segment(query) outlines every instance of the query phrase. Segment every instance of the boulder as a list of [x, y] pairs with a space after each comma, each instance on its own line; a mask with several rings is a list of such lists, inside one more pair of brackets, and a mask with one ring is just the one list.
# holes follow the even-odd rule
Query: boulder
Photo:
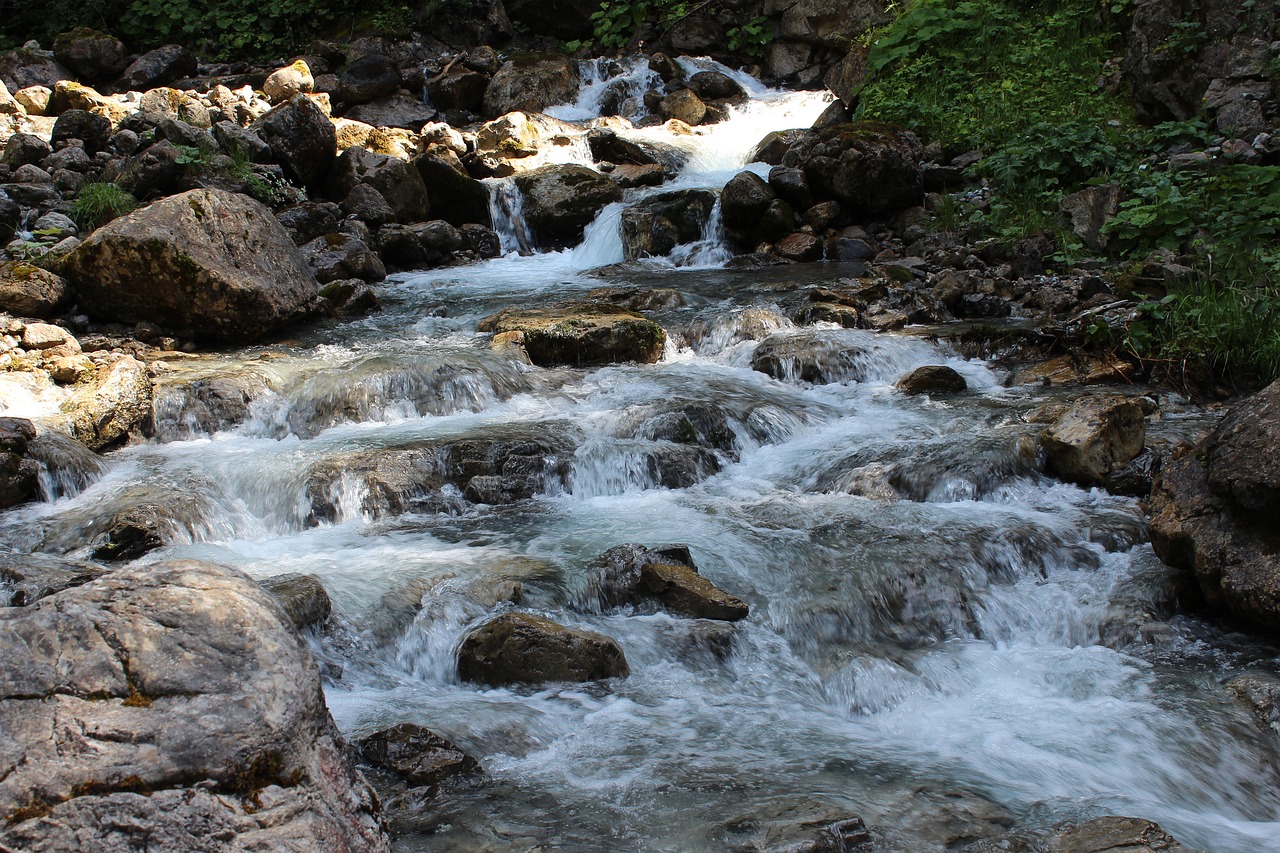
[[108, 118], [80, 109], [69, 109], [60, 114], [54, 124], [50, 140], [50, 144], [56, 148], [60, 143], [72, 140], [81, 140], [86, 150], [93, 153], [103, 150], [107, 145], [112, 133], [112, 124]]
[[667, 335], [659, 325], [626, 308], [606, 303], [579, 302], [533, 309], [507, 308], [480, 321], [477, 330], [496, 334], [519, 333], [525, 350], [533, 363], [542, 366], [595, 366], [621, 362], [655, 363], [662, 357]]
[[146, 366], [126, 355], [96, 373], [92, 382], [80, 384], [60, 406], [72, 436], [94, 451], [101, 450], [124, 440], [132, 433], [148, 431], [151, 419], [152, 389]]
[[301, 58], [291, 64], [272, 72], [265, 80], [262, 87], [263, 92], [273, 104], [281, 103], [300, 93], [311, 93], [314, 88], [314, 78], [308, 64]]
[[0, 750], [0, 847], [33, 851], [154, 849], [223, 852], [273, 849], [390, 850], [375, 794], [351, 762], [326, 708], [316, 665], [308, 648], [270, 596], [239, 571], [194, 561], [176, 561], [117, 571], [21, 608], [0, 609], [0, 653], [8, 663], [0, 680], [0, 728], [7, 734]]
[[41, 553], [23, 554], [4, 552], [0, 554], [0, 607], [24, 607], [63, 590], [84, 584], [102, 575], [107, 569], [97, 564]]
[[1048, 839], [1046, 853], [1198, 853], [1191, 848], [1184, 846], [1153, 822], [1139, 818], [1106, 816], [1064, 829]]
[[260, 583], [278, 602], [294, 626], [300, 631], [322, 623], [328, 618], [331, 612], [331, 602], [328, 594], [320, 580], [314, 576], [295, 573], [289, 573], [265, 579]]
[[1128, 397], [1092, 396], [1079, 400], [1041, 435], [1041, 444], [1045, 452], [1048, 467], [1062, 478], [1085, 485], [1102, 484], [1109, 473], [1137, 457], [1144, 447], [1146, 433], [1145, 412], [1141, 403]]
[[715, 204], [716, 196], [711, 190], [693, 190], [677, 191], [651, 196], [626, 208], [622, 214], [622, 235], [625, 259], [632, 260], [643, 257], [659, 257], [667, 255], [678, 245], [694, 242], [701, 238]]
[[1280, 735], [1280, 676], [1264, 672], [1251, 672], [1232, 677], [1225, 685], [1250, 711], [1259, 724], [1265, 729]]
[[25, 165], [38, 165], [53, 152], [48, 142], [37, 135], [25, 133], [17, 133], [9, 137], [5, 144], [2, 161], [15, 170]]
[[171, 519], [165, 507], [154, 504], [138, 503], [123, 509], [104, 521], [102, 535], [97, 538], [92, 555], [95, 560], [108, 561], [127, 561], [135, 559], [164, 546]]
[[2, 80], [0, 80], [0, 115], [10, 115], [25, 116], [27, 112], [26, 107], [17, 100], [9, 91]]
[[394, 210], [380, 192], [368, 184], [357, 184], [343, 199], [340, 206], [345, 215], [373, 228], [379, 227], [395, 221], [397, 217]]
[[149, 90], [142, 95], [140, 107], [143, 114], [152, 117], [163, 116], [180, 121], [201, 129], [211, 129], [212, 122], [209, 112], [199, 98], [182, 90], [165, 86], [159, 86]]
[[1091, 251], [1105, 251], [1108, 242], [1107, 237], [1102, 232], [1103, 227], [1118, 211], [1121, 198], [1121, 186], [1114, 184], [1087, 187], [1064, 198], [1061, 204], [1061, 211], [1069, 220], [1073, 231]]
[[300, 248], [318, 283], [325, 284], [343, 279], [359, 279], [366, 282], [382, 281], [386, 276], [385, 267], [380, 259], [360, 240], [348, 234], [334, 233], [319, 237]]
[[515, 181], [525, 199], [525, 217], [539, 246], [545, 249], [567, 248], [581, 242], [585, 228], [605, 205], [622, 200], [622, 190], [605, 176], [586, 166], [567, 164], [542, 167], [515, 177]]
[[272, 109], [252, 125], [251, 129], [270, 147], [273, 159], [282, 166], [287, 177], [299, 185], [314, 189], [319, 187], [336, 157], [337, 139], [335, 128], [326, 113], [307, 95], [299, 94]]
[[772, 252], [778, 256], [792, 262], [809, 262], [821, 260], [823, 253], [823, 242], [812, 233], [800, 232], [790, 234], [778, 241]]
[[82, 79], [97, 80], [110, 80], [121, 74], [128, 64], [128, 51], [120, 40], [108, 34], [86, 27], [78, 27], [70, 31], [59, 35], [53, 41], [53, 53], [58, 62], [65, 66]]
[[928, 365], [917, 368], [897, 381], [897, 388], [910, 395], [927, 394], [953, 394], [965, 391], [968, 387], [965, 378], [952, 368], [944, 365]]
[[583, 682], [628, 676], [629, 668], [622, 650], [613, 639], [595, 632], [569, 628], [545, 618], [526, 613], [507, 613], [486, 622], [465, 636], [458, 650], [458, 672], [462, 680], [497, 686], [522, 683], [537, 684], [552, 682]]
[[440, 146], [435, 146], [411, 162], [420, 175], [429, 198], [433, 200], [435, 213], [454, 226], [460, 227], [466, 224], [477, 224], [489, 227], [491, 223], [489, 204], [489, 190], [486, 185], [472, 178], [454, 152]]
[[420, 222], [427, 218], [430, 208], [427, 188], [419, 171], [403, 160], [390, 156], [371, 152], [362, 147], [351, 147], [342, 152], [333, 163], [325, 186], [330, 198], [343, 199], [358, 185], [365, 184], [377, 190], [391, 208], [398, 222]]
[[[31, 501], [37, 496], [40, 467], [34, 460], [28, 458], [29, 444], [36, 434], [33, 424], [24, 418], [0, 417], [0, 508], [7, 508]], [[0, 565], [0, 581], [8, 581]]]
[[658, 107], [659, 111], [665, 118], [678, 120], [692, 127], [701, 123], [708, 112], [707, 106], [692, 89], [681, 89], [668, 95], [661, 100]]
[[425, 85], [433, 106], [440, 110], [463, 110], [473, 113], [482, 112], [484, 99], [491, 78], [488, 74], [470, 69], [465, 66], [450, 69], [442, 75], [429, 79]]
[[49, 107], [52, 95], [52, 89], [42, 86], [29, 86], [13, 93], [13, 97], [25, 110], [29, 116], [45, 116], [49, 114]]
[[477, 761], [448, 740], [424, 727], [410, 723], [401, 723], [363, 738], [357, 743], [366, 762], [394, 773], [411, 786], [436, 785], [454, 778], [479, 774], [481, 769]]
[[250, 340], [314, 314], [318, 308], [317, 285], [296, 245], [267, 208], [246, 196], [204, 188], [163, 199], [98, 229], [64, 260], [63, 271], [76, 287], [81, 306], [90, 316], [131, 324], [146, 320], [191, 339], [220, 342]]
[[354, 59], [339, 75], [340, 87], [339, 91], [340, 99], [349, 106], [369, 103], [390, 94], [400, 87], [400, 71], [395, 62], [385, 55], [374, 53], [369, 53]]
[[1152, 492], [1150, 528], [1153, 550], [1168, 565], [1193, 573], [1206, 602], [1214, 609], [1275, 631], [1280, 625], [1280, 538], [1274, 521], [1280, 502], [1280, 468], [1272, 451], [1280, 437], [1280, 381], [1233, 407], [1213, 431], [1191, 450], [1166, 462]]
[[436, 111], [423, 103], [421, 99], [403, 90], [396, 90], [387, 96], [373, 101], [355, 106], [346, 111], [345, 118], [380, 128], [397, 128], [412, 131], [418, 131], [436, 117]]
[[865, 372], [864, 351], [859, 347], [853, 346], [841, 339], [822, 332], [775, 333], [762, 340], [753, 353], [751, 365], [753, 369], [783, 381], [793, 382], [798, 381], [821, 384], [862, 380]]
[[493, 77], [486, 90], [483, 105], [485, 115], [491, 119], [513, 111], [540, 112], [553, 105], [572, 102], [576, 99], [580, 85], [580, 77], [576, 62], [567, 57], [548, 53], [506, 62]]
[[198, 63], [196, 58], [189, 50], [179, 45], [166, 45], [141, 55], [126, 68], [115, 85], [117, 90], [131, 90], [144, 91], [173, 83], [184, 78], [196, 75], [198, 71]]
[[828, 48], [844, 47], [849, 44], [851, 34], [869, 32], [889, 22], [893, 18], [882, 0], [799, 0], [786, 6], [777, 28], [778, 40], [805, 43]]
[[628, 544], [610, 549], [597, 560], [600, 602], [608, 607], [655, 604], [676, 615], [724, 621], [739, 621], [749, 614], [749, 606], [740, 599], [720, 589], [697, 572], [687, 546], [673, 545], [652, 549], [642, 546]]
[[913, 133], [888, 125], [872, 122], [840, 123], [795, 136], [782, 159], [783, 166], [803, 169], [815, 193], [837, 200], [855, 217], [887, 216], [919, 205], [923, 197], [923, 176], [920, 164], [922, 145]]
[[43, 86], [52, 90], [58, 81], [73, 79], [73, 74], [68, 69], [56, 61], [51, 53], [26, 46], [0, 54], [0, 79], [11, 93], [32, 86]]
[[277, 218], [290, 234], [297, 245], [301, 246], [319, 237], [338, 232], [342, 214], [340, 207], [332, 202], [316, 201], [307, 201], [278, 213]]
[[411, 225], [388, 225], [379, 230], [377, 240], [380, 255], [390, 264], [404, 268], [423, 266], [436, 266], [449, 261], [464, 244], [463, 233], [442, 219], [428, 222]]
[[721, 213], [727, 236], [734, 245], [743, 250], [752, 250], [760, 243], [778, 239], [794, 230], [794, 218], [791, 214], [790, 206], [778, 199], [768, 183], [753, 172], [745, 171], [736, 175], [725, 185], [721, 195]]
[[70, 305], [71, 293], [68, 283], [56, 274], [20, 261], [0, 263], [0, 309], [21, 317], [50, 318]]

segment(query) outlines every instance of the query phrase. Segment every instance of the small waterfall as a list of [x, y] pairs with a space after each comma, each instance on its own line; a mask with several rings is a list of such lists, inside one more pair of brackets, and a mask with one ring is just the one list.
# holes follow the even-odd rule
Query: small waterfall
[[494, 230], [499, 235], [501, 250], [505, 255], [514, 252], [522, 255], [529, 255], [533, 253], [533, 243], [523, 213], [523, 197], [514, 181], [509, 178], [486, 180], [490, 190], [489, 210]]
[[728, 247], [723, 228], [721, 200], [717, 197], [699, 240], [695, 242], [675, 247], [668, 257], [673, 266], [685, 268], [722, 268], [734, 255]]
[[621, 215], [626, 206], [626, 202], [617, 202], [604, 207], [593, 222], [588, 225], [584, 232], [583, 241], [569, 252], [572, 268], [583, 271], [621, 262], [624, 258], [624, 252], [621, 234]]
[[644, 106], [643, 96], [646, 91], [661, 84], [661, 77], [649, 68], [647, 55], [618, 59], [602, 58], [579, 61], [581, 83], [578, 98], [574, 104], [549, 107], [546, 114], [565, 121], [586, 122], [604, 115], [617, 115], [637, 122], [649, 115]]

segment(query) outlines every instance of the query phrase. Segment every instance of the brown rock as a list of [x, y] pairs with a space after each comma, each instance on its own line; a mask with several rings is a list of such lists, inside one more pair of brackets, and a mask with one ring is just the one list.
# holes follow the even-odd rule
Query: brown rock
[[1145, 413], [1141, 403], [1128, 398], [1099, 396], [1085, 398], [1076, 402], [1057, 422], [1042, 433], [1041, 441], [1046, 453], [1049, 467], [1063, 478], [1086, 485], [1102, 483], [1110, 472], [1133, 459], [1141, 453], [1146, 435]]
[[614, 640], [599, 633], [568, 628], [545, 618], [526, 613], [508, 613], [491, 620], [464, 637], [458, 653], [459, 675], [465, 680], [498, 686], [515, 683], [580, 682], [628, 676], [629, 669], [623, 652]]
[[954, 369], [944, 365], [928, 365], [916, 369], [899, 380], [896, 387], [910, 395], [925, 394], [951, 394], [963, 392], [968, 387], [965, 379]]
[[401, 723], [363, 738], [358, 742], [365, 760], [374, 765], [387, 769], [414, 786], [434, 785], [455, 777], [473, 775], [482, 772], [479, 763], [445, 738], [421, 726], [410, 723]]
[[666, 340], [666, 333], [659, 325], [630, 310], [612, 304], [583, 302], [536, 309], [508, 308], [481, 321], [477, 330], [491, 333], [522, 332], [524, 345], [533, 363], [544, 366], [562, 365], [591, 366], [630, 361], [652, 364], [661, 358]]

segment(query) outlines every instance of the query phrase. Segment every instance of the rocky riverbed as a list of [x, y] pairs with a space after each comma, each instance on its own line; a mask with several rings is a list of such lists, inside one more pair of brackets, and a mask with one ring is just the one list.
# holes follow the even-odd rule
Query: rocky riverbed
[[[1182, 850], [1256, 851], [1277, 834], [1278, 593], [1276, 384], [1223, 413], [1135, 380], [1135, 364], [1080, 347], [1091, 324], [1132, 314], [1137, 302], [1100, 261], [1054, 268], [1046, 242], [971, 243], [943, 221], [976, 152], [945, 152], [898, 128], [856, 121], [830, 92], [781, 89], [704, 58], [658, 54], [579, 62], [555, 55], [504, 57], [485, 45], [446, 54], [374, 40], [320, 50], [274, 68], [215, 75], [176, 45], [132, 59], [107, 36], [82, 34], [50, 56], [31, 45], [0, 61], [0, 213], [1, 403], [0, 644], [7, 674], [0, 702], [0, 848], [136, 850]], [[99, 225], [76, 202], [104, 182], [129, 190], [143, 205]], [[792, 84], [841, 71], [834, 41], [796, 47]], [[1116, 201], [1102, 191], [1075, 200], [1068, 216], [1087, 243]], [[1168, 255], [1125, 274], [1154, 282], [1187, 273]]]

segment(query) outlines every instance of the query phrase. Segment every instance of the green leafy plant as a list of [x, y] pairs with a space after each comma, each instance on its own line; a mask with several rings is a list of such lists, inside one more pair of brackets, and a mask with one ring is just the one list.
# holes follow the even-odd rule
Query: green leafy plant
[[772, 39], [774, 34], [767, 18], [761, 16], [739, 26], [731, 27], [727, 32], [727, 47], [732, 52], [755, 57], [760, 57], [764, 55], [765, 49]]
[[112, 220], [130, 212], [137, 207], [137, 200], [117, 183], [97, 181], [87, 183], [81, 187], [72, 204], [71, 217], [83, 232], [91, 231]]

